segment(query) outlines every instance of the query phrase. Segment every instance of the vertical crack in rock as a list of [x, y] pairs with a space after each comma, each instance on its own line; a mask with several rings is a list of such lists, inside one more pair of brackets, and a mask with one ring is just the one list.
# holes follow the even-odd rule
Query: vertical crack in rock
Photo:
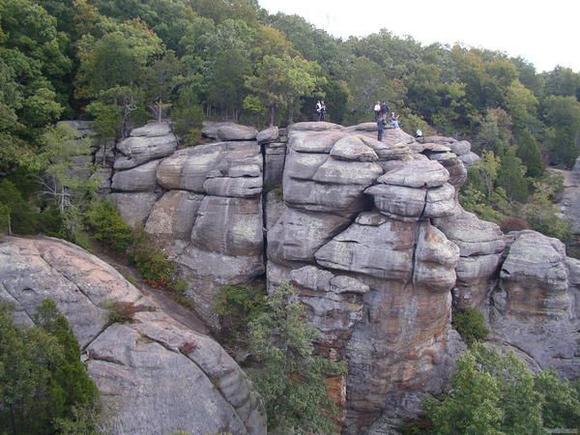
[[[415, 273], [417, 262], [417, 252], [421, 228], [427, 205], [428, 193], [428, 187], [424, 186], [425, 191], [424, 200], [424, 204], [418, 219], [417, 224], [415, 231], [415, 238], [413, 247], [412, 258], [412, 265], [411, 272], [410, 281], [413, 287], [415, 286]], [[409, 282], [408, 280], [405, 284], [405, 288], [408, 286]]]

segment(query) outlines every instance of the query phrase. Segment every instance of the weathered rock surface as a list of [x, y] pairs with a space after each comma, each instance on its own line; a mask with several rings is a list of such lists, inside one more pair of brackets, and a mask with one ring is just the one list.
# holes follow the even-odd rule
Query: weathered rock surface
[[[53, 299], [62, 313], [66, 316], [82, 348], [90, 375], [96, 383], [106, 408], [108, 432], [118, 434], [137, 433], [148, 434], [184, 431], [191, 433], [237, 433], [266, 434], [264, 410], [246, 375], [219, 345], [207, 336], [189, 329], [162, 311], [159, 306], [126, 281], [115, 269], [83, 250], [71, 244], [53, 239], [29, 239], [7, 238], [0, 245], [0, 300], [14, 304], [16, 321], [29, 325], [33, 323], [31, 315], [45, 298]], [[108, 322], [109, 310], [112, 303], [133, 305], [137, 311], [132, 320], [124, 324]]]
[[128, 192], [151, 191], [155, 189], [156, 185], [156, 180], [157, 168], [159, 164], [160, 160], [155, 160], [136, 167], [135, 168], [116, 172], [112, 178], [111, 189]]
[[[424, 395], [441, 391], [451, 373], [457, 354], [465, 347], [451, 327], [451, 308], [477, 307], [487, 315], [495, 343], [515, 349], [538, 367], [552, 367], [569, 377], [578, 377], [578, 308], [580, 304], [580, 262], [566, 257], [562, 244], [529, 231], [505, 237], [497, 225], [481, 220], [458, 205], [459, 190], [468, 177], [466, 168], [477, 160], [469, 142], [435, 135], [417, 140], [400, 129], [386, 129], [383, 142], [376, 141], [376, 123], [366, 123], [346, 128], [329, 122], [296, 123], [287, 130], [272, 128], [260, 131], [230, 123], [206, 123], [203, 135], [220, 141], [158, 155], [153, 151], [130, 156], [134, 168], [121, 170], [129, 156], [122, 156], [113, 177], [113, 197], [125, 217], [160, 240], [190, 286], [187, 292], [206, 321], [218, 327], [212, 301], [221, 286], [246, 282], [266, 273], [269, 290], [287, 280], [298, 289], [297, 297], [305, 304], [308, 320], [319, 329], [318, 351], [348, 363], [348, 375], [330, 379], [337, 401], [343, 405], [342, 424], [345, 433], [377, 433], [419, 414]], [[160, 148], [170, 133], [163, 125], [149, 125], [132, 133], [131, 140], [148, 141], [152, 150]]]
[[222, 141], [242, 141], [255, 140], [259, 132], [253, 127], [246, 126], [230, 122], [204, 122], [202, 133], [206, 137]]
[[502, 255], [505, 245], [503, 235], [498, 225], [478, 219], [475, 215], [458, 207], [457, 212], [451, 216], [434, 220], [434, 224], [445, 234], [447, 238], [456, 244], [460, 250], [460, 257], [457, 269], [457, 283], [453, 290], [455, 307], [459, 309], [474, 307], [486, 310], [489, 303], [490, 292], [495, 288], [499, 274], [499, 268]]
[[578, 262], [566, 257], [564, 245], [559, 240], [547, 237], [536, 232], [527, 230], [514, 234], [515, 238], [509, 249], [509, 253], [501, 268], [499, 290], [492, 294], [491, 324], [495, 340], [509, 347], [513, 347], [526, 354], [541, 368], [555, 368], [563, 375], [575, 379], [580, 372], [580, 357], [578, 353], [578, 344], [580, 340], [580, 318], [575, 299], [578, 295]]
[[177, 144], [177, 140], [171, 131], [168, 123], [151, 123], [143, 127], [134, 130], [129, 137], [117, 144], [116, 149], [121, 155], [117, 157], [114, 164], [114, 168], [119, 170], [132, 168], [152, 160], [161, 158], [170, 155], [176, 150]]

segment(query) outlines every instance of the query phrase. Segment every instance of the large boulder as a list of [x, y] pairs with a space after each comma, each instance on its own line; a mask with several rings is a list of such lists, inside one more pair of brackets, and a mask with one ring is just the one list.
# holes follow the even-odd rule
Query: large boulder
[[[185, 432], [192, 433], [219, 433], [266, 434], [265, 414], [260, 400], [247, 377], [234, 361], [213, 339], [180, 323], [122, 277], [115, 269], [78, 247], [55, 239], [30, 239], [6, 238], [0, 245], [0, 300], [14, 305], [16, 322], [32, 325], [34, 321], [32, 315], [44, 299], [51, 298], [67, 318], [80, 344], [89, 373], [99, 389], [104, 406], [105, 425], [108, 433], [120, 434], [137, 433], [145, 434]], [[110, 323], [109, 312], [114, 305], [131, 307], [135, 314], [126, 323]]]
[[158, 159], [172, 154], [177, 149], [177, 139], [166, 122], [160, 123], [150, 123], [143, 127], [133, 130], [130, 137], [123, 140], [117, 144], [116, 148], [119, 154], [114, 164], [114, 168], [119, 170], [132, 168], [143, 164], [151, 160]]
[[504, 238], [499, 226], [493, 223], [481, 220], [472, 213], [467, 212], [459, 207], [457, 212], [451, 216], [434, 220], [434, 225], [443, 232], [447, 238], [456, 244], [460, 250], [460, 257], [457, 269], [457, 282], [454, 289], [454, 304], [459, 310], [471, 307], [480, 308], [486, 312], [491, 292], [496, 286], [499, 275], [499, 268], [505, 246]]
[[202, 133], [205, 137], [222, 141], [242, 141], [255, 140], [259, 132], [254, 127], [246, 126], [230, 122], [204, 122]]
[[515, 239], [509, 248], [509, 252], [501, 268], [499, 289], [492, 294], [492, 308], [490, 317], [494, 340], [525, 353], [539, 368], [554, 368], [563, 375], [575, 379], [580, 371], [580, 358], [577, 351], [580, 338], [580, 324], [574, 301], [578, 294], [578, 264], [566, 257], [565, 248], [562, 242], [533, 231], [526, 230], [513, 234]]

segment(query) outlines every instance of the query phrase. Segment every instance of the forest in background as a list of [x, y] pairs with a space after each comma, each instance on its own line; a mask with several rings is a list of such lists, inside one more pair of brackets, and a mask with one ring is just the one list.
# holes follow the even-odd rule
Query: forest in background
[[[571, 168], [580, 152], [580, 73], [560, 66], [549, 72], [538, 73], [530, 62], [495, 51], [437, 44], [425, 46], [409, 37], [402, 38], [383, 30], [363, 38], [337, 39], [295, 15], [270, 15], [253, 0], [0, 0], [0, 183], [4, 183], [0, 201], [0, 215], [25, 208], [38, 189], [38, 174], [57, 173], [72, 152], [63, 131], [55, 131], [54, 124], [61, 119], [94, 119], [98, 141], [109, 142], [123, 138], [133, 126], [170, 116], [183, 147], [198, 143], [202, 119], [229, 119], [258, 126], [313, 119], [316, 99], [325, 98], [329, 121], [346, 124], [372, 120], [372, 105], [378, 100], [388, 100], [391, 109], [400, 113], [402, 127], [411, 133], [420, 127], [426, 134], [438, 133], [471, 140], [484, 160], [473, 169], [461, 200], [465, 207], [512, 230], [528, 226], [564, 239], [570, 235], [564, 223], [556, 219], [552, 205], [561, 189], [561, 180], [544, 171], [547, 165]], [[33, 208], [51, 212], [23, 232], [48, 232], [60, 220], [47, 198]], [[537, 222], [537, 213], [547, 208], [549, 213]]]

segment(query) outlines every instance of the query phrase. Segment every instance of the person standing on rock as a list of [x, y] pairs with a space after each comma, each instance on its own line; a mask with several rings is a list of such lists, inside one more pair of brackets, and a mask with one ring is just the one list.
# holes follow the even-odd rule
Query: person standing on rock
[[377, 119], [378, 139], [378, 141], [382, 141], [386, 124], [386, 114], [384, 113], [380, 113]]
[[375, 122], [378, 122], [379, 117], [381, 113], [381, 102], [379, 101], [378, 100], [374, 107], [375, 118]]
[[321, 106], [319, 118], [319, 121], [325, 121], [326, 110], [326, 106], [324, 100], [321, 101]]
[[316, 105], [315, 109], [318, 117], [318, 121], [322, 120], [321, 119], [322, 107], [321, 101], [319, 99], [316, 104]]
[[381, 104], [380, 112], [384, 115], [386, 116], [390, 109], [386, 101], [383, 101]]

